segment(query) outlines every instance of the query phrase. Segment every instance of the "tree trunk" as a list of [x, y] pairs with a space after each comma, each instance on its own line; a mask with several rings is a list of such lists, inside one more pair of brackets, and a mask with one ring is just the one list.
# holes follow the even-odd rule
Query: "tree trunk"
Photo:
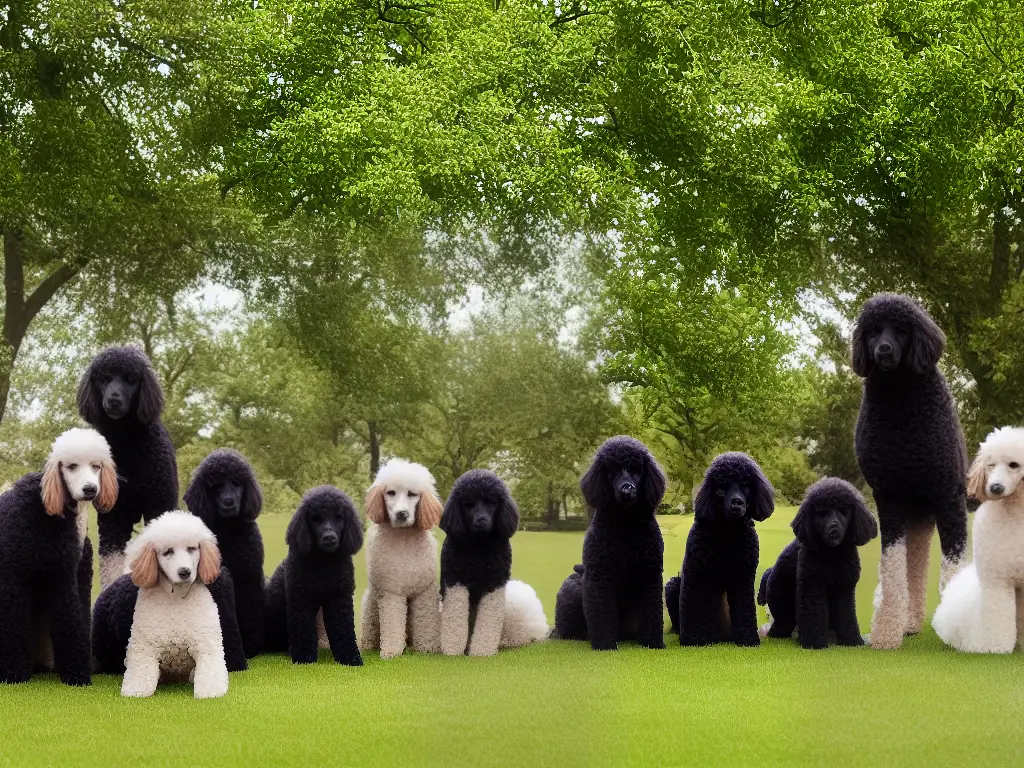
[[373, 419], [367, 422], [369, 437], [370, 461], [370, 476], [371, 482], [375, 479], [379, 469], [380, 459], [380, 450], [379, 435], [377, 429], [377, 424]]
[[546, 520], [549, 527], [553, 527], [557, 524], [558, 518], [558, 506], [554, 494], [553, 483], [549, 481], [547, 491], [547, 503]]

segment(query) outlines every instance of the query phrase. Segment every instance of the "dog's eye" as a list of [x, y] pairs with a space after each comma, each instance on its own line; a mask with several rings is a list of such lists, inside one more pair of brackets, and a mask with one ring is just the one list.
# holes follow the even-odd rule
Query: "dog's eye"
[[101, 465], [97, 463], [95, 463], [91, 465], [92, 470], [97, 473], [101, 471]]
[[718, 489], [716, 493], [716, 495], [720, 498], [724, 498], [725, 494], [725, 493], [724, 489]]
[[67, 470], [72, 472], [77, 471], [78, 467], [80, 466], [76, 463], [71, 463], [67, 465], [66, 466]]
[[165, 550], [162, 554], [163, 557], [169, 557], [173, 556], [174, 552], [173, 548], [172, 548]]
[[111, 380], [111, 376], [107, 375], [103, 375], [99, 377], [99, 380], [101, 384], [106, 385], [110, 383], [112, 379]]
[[198, 547], [194, 546], [191, 546], [187, 548], [187, 550], [189, 554], [193, 554], [198, 551]]
[[124, 376], [124, 381], [128, 384], [134, 384], [136, 380], [135, 376], [131, 374], [128, 374]]
[[1010, 462], [1009, 465], [1010, 468], [1015, 470], [1019, 468], [1020, 464], [1017, 462]]
[[388, 497], [392, 497], [392, 498], [396, 496], [396, 491], [392, 489], [387, 491], [386, 494]]
[[410, 498], [415, 498], [419, 497], [420, 494], [417, 492], [409, 492], [409, 494], [408, 494]]

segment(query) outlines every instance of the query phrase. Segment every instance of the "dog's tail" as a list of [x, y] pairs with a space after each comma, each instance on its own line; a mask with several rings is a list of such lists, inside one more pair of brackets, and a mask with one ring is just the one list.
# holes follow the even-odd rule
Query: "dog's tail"
[[767, 592], [768, 582], [772, 568], [770, 567], [764, 571], [760, 580], [757, 598], [757, 604], [763, 606], [767, 604]]

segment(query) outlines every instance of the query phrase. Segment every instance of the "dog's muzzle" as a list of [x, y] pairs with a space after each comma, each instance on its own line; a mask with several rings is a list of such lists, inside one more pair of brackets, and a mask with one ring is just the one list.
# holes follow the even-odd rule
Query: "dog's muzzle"
[[999, 497], [1005, 495], [1006, 489], [1004, 485], [1000, 483], [993, 483], [989, 485], [988, 490], [989, 495]]
[[190, 568], [180, 567], [177, 571], [177, 575], [182, 583], [183, 582], [187, 581], [191, 578], [192, 572]]
[[86, 501], [91, 501], [95, 499], [98, 493], [98, 488], [92, 484], [86, 484], [81, 489], [82, 499]]
[[324, 551], [330, 553], [334, 552], [338, 547], [339, 543], [339, 539], [337, 535], [332, 533], [328, 533], [320, 537], [320, 548]]

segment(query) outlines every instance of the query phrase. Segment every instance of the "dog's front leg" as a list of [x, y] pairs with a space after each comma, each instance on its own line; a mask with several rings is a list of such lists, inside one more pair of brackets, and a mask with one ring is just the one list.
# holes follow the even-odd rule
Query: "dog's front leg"
[[359, 650], [366, 651], [378, 649], [380, 642], [380, 622], [378, 593], [368, 586], [362, 597], [362, 610], [361, 631], [359, 641]]
[[757, 631], [756, 606], [754, 585], [755, 577], [755, 572], [747, 572], [732, 582], [727, 590], [727, 595], [733, 642], [738, 646], [755, 647], [760, 645], [760, 637]]
[[193, 673], [194, 689], [194, 698], [199, 699], [222, 697], [227, 694], [229, 686], [229, 677], [222, 645], [213, 645], [199, 649], [193, 649], [196, 665]]
[[597, 650], [616, 650], [619, 628], [619, 615], [615, 585], [613, 581], [594, 578], [589, 568], [583, 577], [583, 608], [592, 649]]
[[402, 655], [405, 649], [407, 629], [406, 623], [407, 615], [407, 605], [405, 596], [392, 593], [382, 593], [379, 600], [380, 610], [380, 655], [382, 659], [389, 659]]
[[501, 638], [505, 616], [505, 589], [504, 585], [482, 596], [478, 606], [469, 648], [469, 656], [491, 656], [497, 653]]
[[887, 504], [884, 498], [880, 498], [876, 495], [879, 511], [882, 550], [879, 562], [879, 581], [876, 593], [876, 607], [871, 626], [871, 646], [876, 649], [895, 649], [901, 647], [908, 620], [909, 599], [906, 536], [900, 509]]
[[470, 604], [468, 588], [461, 585], [455, 585], [446, 588], [442, 602], [441, 615], [441, 635], [440, 644], [442, 653], [451, 656], [465, 654], [469, 637], [469, 622]]
[[64, 683], [73, 686], [85, 686], [91, 684], [91, 653], [89, 623], [82, 610], [81, 599], [76, 578], [72, 577], [55, 585], [45, 604], [45, 610], [49, 617], [55, 668]]
[[981, 607], [980, 616], [982, 644], [981, 652], [990, 653], [1012, 653], [1016, 640], [1016, 591], [1014, 586], [999, 582], [982, 582], [980, 603]]
[[149, 645], [136, 645], [130, 641], [126, 655], [126, 669], [121, 688], [121, 695], [127, 697], [148, 697], [153, 695], [159, 682], [160, 671], [159, 664], [159, 653], [158, 649]]
[[363, 661], [358, 648], [355, 635], [352, 597], [337, 593], [325, 601], [322, 611], [323, 620], [333, 658], [339, 663], [350, 666], [363, 666]]
[[836, 641], [838, 645], [847, 646], [859, 646], [864, 645], [864, 639], [860, 632], [856, 611], [855, 586], [836, 588], [829, 597], [829, 612], [831, 624], [836, 633]]
[[800, 645], [805, 649], [827, 649], [827, 636], [829, 621], [829, 609], [827, 593], [824, 585], [800, 572], [797, 581], [797, 625]]
[[664, 637], [664, 613], [662, 605], [662, 598], [661, 571], [650, 573], [645, 579], [645, 584], [641, 587], [638, 599], [639, 626], [637, 639], [640, 645], [654, 649], [661, 649], [665, 648]]
[[293, 663], [300, 664], [308, 664], [317, 662], [318, 648], [316, 625], [316, 617], [318, 606], [304, 596], [297, 594], [298, 590], [293, 590], [288, 596], [287, 607], [288, 646]]
[[409, 619], [412, 649], [421, 653], [436, 653], [440, 650], [441, 626], [440, 595], [436, 585], [432, 585], [428, 589], [412, 598], [409, 607]]

